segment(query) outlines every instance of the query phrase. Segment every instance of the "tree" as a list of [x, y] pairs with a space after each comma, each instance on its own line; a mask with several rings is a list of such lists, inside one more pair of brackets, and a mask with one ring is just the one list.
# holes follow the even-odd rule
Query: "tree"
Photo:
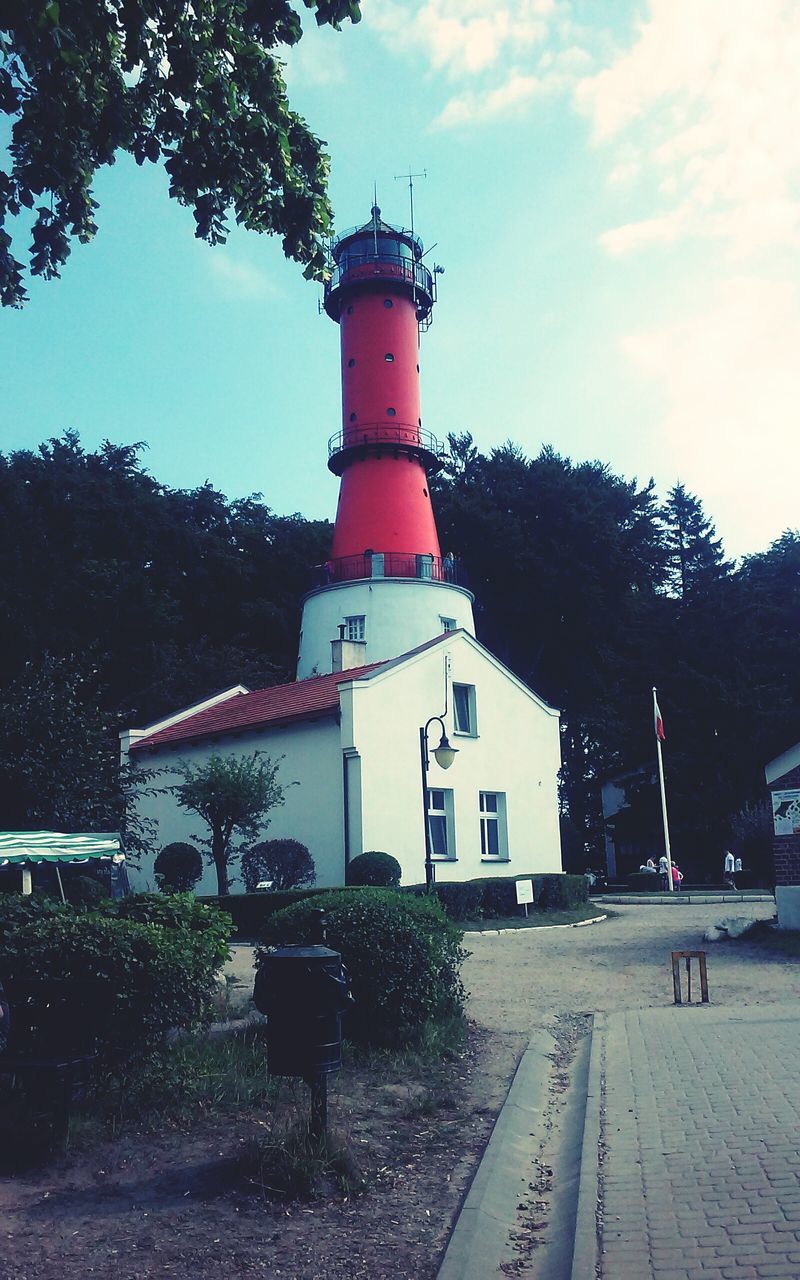
[[70, 832], [119, 832], [126, 855], [133, 860], [149, 850], [154, 832], [152, 821], [140, 817], [136, 797], [153, 793], [155, 770], [118, 768], [117, 718], [102, 708], [97, 673], [76, 658], [47, 655], [28, 663], [0, 694], [0, 827], [7, 829], [49, 829]]
[[688, 492], [682, 484], [678, 484], [670, 491], [664, 508], [667, 554], [667, 577], [672, 594], [682, 600], [707, 594], [732, 570], [732, 565], [724, 560], [721, 539], [716, 538], [713, 524], [705, 515], [701, 501], [694, 495]]
[[196, 813], [208, 826], [210, 837], [199, 841], [207, 850], [207, 856], [216, 869], [219, 896], [230, 893], [228, 868], [235, 853], [232, 841], [236, 833], [252, 841], [267, 824], [265, 818], [269, 810], [284, 803], [283, 790], [276, 780], [280, 761], [274, 762], [262, 752], [255, 751], [247, 756], [222, 756], [214, 754], [202, 765], [193, 765], [186, 761], [180, 762], [174, 769], [183, 775], [183, 781], [172, 788], [180, 806], [190, 812]]
[[[47, 279], [57, 276], [69, 254], [71, 239], [88, 242], [96, 230], [92, 182], [99, 167], [113, 163], [118, 150], [131, 154], [139, 164], [163, 160], [170, 180], [170, 195], [193, 210], [197, 236], [213, 244], [225, 241], [229, 212], [245, 228], [282, 235], [285, 254], [306, 266], [306, 276], [320, 276], [324, 265], [323, 240], [329, 229], [331, 213], [325, 192], [329, 161], [319, 141], [290, 107], [276, 49], [296, 44], [303, 34], [300, 19], [288, 0], [207, 0], [195, 5], [169, 0], [9, 0], [0, 19], [0, 111], [12, 121], [9, 172], [0, 171], [0, 297], [4, 305], [19, 306], [26, 300], [22, 263], [13, 256], [6, 223], [28, 209], [33, 211], [31, 273]], [[358, 0], [303, 0], [321, 26], [359, 20]]]
[[261, 881], [271, 881], [273, 890], [280, 891], [296, 888], [306, 884], [312, 884], [316, 878], [315, 865], [308, 848], [297, 840], [286, 838], [267, 840], [254, 845], [243, 854], [241, 865], [242, 877], [248, 892], [254, 892]]

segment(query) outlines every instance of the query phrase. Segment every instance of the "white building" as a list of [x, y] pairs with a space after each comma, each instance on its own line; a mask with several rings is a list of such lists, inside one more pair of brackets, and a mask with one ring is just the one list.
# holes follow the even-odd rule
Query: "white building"
[[[422, 807], [420, 729], [431, 716], [442, 713], [449, 740], [459, 753], [446, 773], [431, 754], [428, 777], [429, 820], [436, 880], [461, 880], [490, 875], [561, 871], [556, 784], [559, 759], [558, 714], [521, 683], [465, 630], [446, 633], [398, 658], [251, 693], [239, 686], [154, 725], [123, 734], [123, 751], [148, 769], [174, 766], [179, 759], [201, 764], [214, 753], [263, 751], [281, 762], [278, 779], [285, 790], [285, 803], [270, 814], [269, 837], [290, 836], [307, 845], [315, 861], [318, 885], [344, 884], [347, 860], [364, 851], [378, 849], [391, 853], [401, 864], [404, 883], [422, 883], [425, 877], [425, 849]], [[200, 819], [180, 809], [169, 793], [142, 801], [143, 813], [157, 821], [160, 844], [203, 835]], [[132, 873], [137, 888], [154, 884], [151, 866]], [[214, 869], [209, 866], [198, 892], [216, 892]], [[429, 739], [435, 748], [441, 732], [434, 725]]]
[[[425, 880], [427, 837], [431, 867], [440, 881], [561, 871], [558, 811], [559, 715], [475, 640], [471, 597], [452, 555], [441, 554], [426, 476], [441, 466], [441, 448], [422, 427], [419, 393], [418, 333], [428, 322], [435, 297], [434, 277], [422, 263], [422, 244], [412, 233], [384, 224], [376, 207], [369, 223], [342, 236], [334, 247], [331, 279], [326, 288], [325, 309], [341, 326], [344, 428], [329, 443], [329, 469], [342, 478], [331, 557], [319, 571], [319, 584], [305, 597], [296, 681], [256, 692], [237, 686], [146, 727], [121, 734], [122, 759], [160, 770], [185, 760], [197, 765], [217, 753], [262, 751], [281, 762], [278, 777], [286, 802], [271, 812], [267, 836], [294, 838], [307, 845], [316, 863], [318, 885], [343, 885], [348, 861], [363, 851], [382, 850], [399, 859], [405, 884]], [[142, 813], [158, 822], [158, 845], [205, 836], [200, 820], [181, 810], [170, 792], [140, 800]], [[443, 731], [457, 750], [451, 770], [442, 769], [433, 754]], [[131, 873], [136, 887], [154, 886], [152, 866]], [[214, 869], [209, 869], [199, 889], [215, 892]], [[429, 760], [425, 785], [422, 760]]]

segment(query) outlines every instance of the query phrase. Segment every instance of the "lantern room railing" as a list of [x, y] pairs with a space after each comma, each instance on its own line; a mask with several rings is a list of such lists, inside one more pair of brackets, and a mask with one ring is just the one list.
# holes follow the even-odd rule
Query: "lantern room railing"
[[422, 263], [398, 253], [392, 253], [389, 247], [379, 243], [377, 252], [361, 253], [343, 252], [341, 261], [334, 261], [331, 273], [324, 286], [324, 308], [332, 318], [338, 319], [339, 311], [338, 293], [341, 288], [348, 285], [358, 285], [372, 280], [376, 280], [400, 283], [411, 287], [414, 293], [418, 322], [426, 329], [436, 297], [435, 275]]
[[313, 574], [312, 587], [319, 587], [363, 579], [400, 578], [439, 583], [468, 587], [467, 577], [458, 560], [452, 556], [437, 557], [420, 553], [366, 551], [360, 555], [336, 558], [316, 567]]

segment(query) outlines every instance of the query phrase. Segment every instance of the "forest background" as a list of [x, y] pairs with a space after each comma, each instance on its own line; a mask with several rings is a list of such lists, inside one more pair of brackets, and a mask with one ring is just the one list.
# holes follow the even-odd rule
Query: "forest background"
[[[800, 532], [788, 531], [764, 552], [729, 562], [699, 499], [678, 484], [662, 502], [651, 484], [629, 482], [601, 462], [574, 463], [547, 446], [533, 459], [509, 442], [483, 456], [464, 433], [450, 436], [447, 464], [431, 485], [443, 547], [460, 557], [476, 599], [476, 633], [516, 674], [562, 712], [562, 832], [566, 867], [602, 864], [604, 831], [600, 799], [603, 778], [652, 764], [655, 749], [651, 689], [655, 683], [666, 724], [665, 762], [674, 852], [690, 879], [715, 878], [722, 847], [737, 839], [752, 860], [768, 857], [762, 813], [764, 763], [796, 741], [800, 680], [796, 651], [800, 620]], [[116, 830], [122, 822], [116, 734], [122, 726], [140, 725], [237, 682], [256, 688], [293, 679], [302, 597], [329, 550], [331, 525], [275, 513], [259, 494], [232, 502], [209, 484], [187, 491], [168, 488], [146, 471], [143, 443], [85, 450], [74, 431], [30, 450], [0, 456], [0, 615], [4, 640], [0, 654], [0, 827], [7, 829]], [[661, 814], [657, 787], [633, 780], [625, 816], [628, 838], [657, 841]]]

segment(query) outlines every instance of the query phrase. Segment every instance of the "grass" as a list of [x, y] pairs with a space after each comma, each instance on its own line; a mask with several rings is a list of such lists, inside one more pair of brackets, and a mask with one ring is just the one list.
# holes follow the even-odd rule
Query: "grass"
[[539, 910], [530, 906], [527, 919], [523, 914], [516, 916], [463, 922], [463, 926], [467, 932], [497, 931], [499, 929], [514, 929], [537, 928], [555, 925], [579, 923], [605, 913], [602, 908], [592, 904], [585, 904], [573, 909], [558, 911]]

